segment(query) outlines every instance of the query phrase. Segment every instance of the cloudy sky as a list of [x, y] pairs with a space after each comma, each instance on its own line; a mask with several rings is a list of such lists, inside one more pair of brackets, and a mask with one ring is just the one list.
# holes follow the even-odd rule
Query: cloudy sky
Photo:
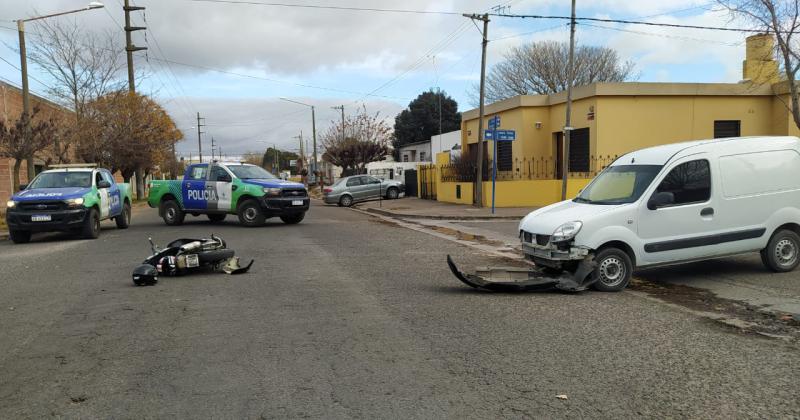
[[[133, 13], [133, 25], [149, 27], [133, 36], [135, 45], [149, 47], [148, 53], [136, 53], [135, 65], [148, 73], [138, 91], [156, 96], [186, 135], [178, 150], [181, 154], [197, 153], [197, 134], [193, 128], [197, 111], [205, 118], [204, 153], [208, 152], [212, 135], [225, 154], [238, 154], [274, 144], [283, 149], [297, 148], [300, 130], [310, 139], [312, 119], [308, 108], [279, 100], [282, 96], [317, 106], [317, 132], [324, 131], [339, 114], [330, 107], [344, 105], [348, 114], [363, 106], [369, 112], [392, 118], [423, 90], [441, 88], [457, 100], [461, 110], [471, 109], [469, 92], [478, 79], [480, 67], [480, 32], [460, 12], [483, 12], [500, 3], [509, 5], [511, 14], [569, 15], [569, 0], [480, 0], [438, 1], [408, 0], [401, 2], [382, 0], [281, 0], [282, 5], [264, 5], [271, 0], [253, 0], [246, 3], [181, 0], [138, 0], [131, 2], [147, 10]], [[617, 49], [623, 58], [635, 61], [640, 81], [702, 82], [738, 82], [744, 51], [744, 34], [735, 33], [599, 23], [578, 26], [577, 41], [582, 44], [608, 46]], [[719, 26], [731, 25], [729, 17], [708, 0], [578, 0], [578, 16], [615, 18]], [[489, 65], [498, 60], [509, 47], [534, 40], [568, 40], [568, 28], [562, 20], [493, 18], [489, 27]], [[19, 66], [14, 19], [83, 7], [88, 2], [81, 0], [0, 0], [0, 58]], [[118, 31], [121, 50], [124, 45], [122, 0], [104, 0], [106, 8], [58, 18], [76, 21], [89, 33], [107, 29]], [[453, 14], [339, 10], [287, 6], [291, 4], [457, 12]], [[51, 80], [31, 64], [31, 89], [44, 94]], [[20, 71], [0, 59], [0, 79], [19, 84]], [[28, 43], [36, 42], [35, 36], [29, 36]]]

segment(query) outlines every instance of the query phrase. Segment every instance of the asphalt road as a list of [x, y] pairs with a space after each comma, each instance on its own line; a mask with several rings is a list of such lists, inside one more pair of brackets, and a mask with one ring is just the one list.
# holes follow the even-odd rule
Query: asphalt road
[[[89, 418], [422, 418], [577, 417], [600, 418], [655, 417], [735, 418], [784, 418], [800, 416], [797, 379], [800, 368], [800, 351], [794, 344], [747, 334], [633, 293], [531, 294], [522, 295], [486, 294], [465, 289], [448, 273], [444, 260], [448, 252], [465, 266], [492, 262], [469, 248], [426, 234], [397, 227], [347, 209], [314, 205], [307, 219], [296, 227], [275, 222], [250, 230], [232, 222], [217, 227], [197, 218], [180, 227], [166, 227], [149, 208], [134, 214], [133, 227], [123, 232], [108, 226], [97, 241], [71, 240], [55, 234], [26, 245], [0, 244], [0, 327], [0, 418], [44, 417]], [[203, 236], [212, 232], [222, 235], [241, 257], [257, 259], [250, 273], [238, 277], [210, 274], [164, 279], [155, 287], [132, 287], [129, 271], [148, 254], [147, 236], [161, 244], [179, 237]]]

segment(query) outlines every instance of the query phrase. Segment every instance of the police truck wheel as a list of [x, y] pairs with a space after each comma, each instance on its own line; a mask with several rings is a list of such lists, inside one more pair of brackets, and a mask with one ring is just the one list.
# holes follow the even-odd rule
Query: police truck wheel
[[16, 244], [28, 243], [31, 238], [31, 231], [10, 230], [9, 233], [10, 239]]
[[399, 197], [399, 191], [398, 189], [394, 187], [390, 187], [387, 191], [386, 198], [391, 200], [396, 199]]
[[290, 215], [280, 216], [281, 220], [285, 223], [288, 224], [297, 224], [301, 222], [304, 218], [305, 214], [303, 211], [302, 213], [298, 213]]
[[766, 248], [761, 251], [762, 255], [762, 260], [767, 268], [775, 272], [786, 272], [794, 270], [800, 263], [800, 235], [790, 230], [783, 229], [774, 233]]
[[353, 204], [353, 200], [351, 196], [347, 195], [345, 195], [340, 198], [339, 205], [345, 207], [349, 207]]
[[81, 233], [84, 238], [89, 239], [95, 239], [99, 236], [100, 232], [100, 219], [98, 211], [94, 208], [91, 208], [88, 213], [84, 222], [83, 228]]
[[264, 224], [266, 220], [259, 203], [254, 200], [247, 200], [238, 205], [237, 213], [240, 223], [245, 226], [250, 227], [260, 226]]
[[227, 215], [225, 214], [208, 214], [207, 216], [209, 220], [213, 223], [219, 223], [225, 220], [225, 219]]
[[607, 248], [600, 250], [595, 257], [597, 267], [591, 275], [595, 281], [592, 285], [594, 289], [604, 292], [618, 292], [623, 290], [629, 284], [633, 269], [633, 265], [630, 258], [627, 253], [617, 248]]
[[120, 215], [115, 218], [116, 226], [120, 229], [126, 229], [129, 227], [131, 218], [131, 207], [129, 203], [125, 201], [122, 212]]
[[162, 217], [166, 224], [171, 226], [180, 225], [184, 222], [185, 214], [180, 207], [177, 202], [173, 200], [169, 200], [162, 203], [161, 209]]

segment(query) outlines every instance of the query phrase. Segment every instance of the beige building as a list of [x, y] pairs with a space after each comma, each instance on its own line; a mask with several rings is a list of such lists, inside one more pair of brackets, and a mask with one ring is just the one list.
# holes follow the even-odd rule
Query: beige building
[[[569, 190], [572, 195], [584, 186], [595, 174], [619, 155], [645, 147], [690, 140], [723, 137], [765, 135], [800, 135], [788, 107], [788, 84], [780, 81], [777, 62], [773, 58], [773, 38], [767, 35], [755, 35], [747, 39], [746, 58], [743, 63], [743, 80], [739, 83], [598, 83], [574, 89], [571, 121], [572, 131], [568, 156], [563, 154], [563, 130], [565, 123], [566, 94], [518, 96], [486, 106], [486, 119], [500, 115], [502, 129], [516, 130], [516, 142], [498, 142], [497, 161], [498, 175], [497, 206], [531, 206], [548, 204], [559, 200], [562, 162], [568, 157], [571, 184]], [[473, 187], [470, 183], [447, 182], [453, 179], [446, 160], [440, 161], [438, 191], [438, 200], [467, 203], [472, 201]], [[478, 130], [478, 109], [463, 113], [462, 132], [462, 146], [466, 160], [474, 160], [477, 154]], [[490, 166], [494, 155], [492, 142], [485, 142], [485, 167]], [[484, 205], [491, 204], [491, 185], [484, 185]], [[456, 184], [460, 184], [460, 199], [455, 196]]]

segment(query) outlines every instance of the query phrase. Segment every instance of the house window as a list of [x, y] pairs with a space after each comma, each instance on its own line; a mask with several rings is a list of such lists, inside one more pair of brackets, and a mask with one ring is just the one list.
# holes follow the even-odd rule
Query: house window
[[425, 161], [425, 152], [423, 151], [421, 152], [420, 153], [420, 161]]
[[570, 135], [569, 154], [569, 172], [590, 172], [590, 133], [589, 128], [573, 130]]
[[409, 158], [407, 154], [404, 154], [403, 157], [403, 162], [408, 162], [409, 160]]
[[714, 122], [714, 138], [718, 138], [737, 137], [741, 136], [741, 120], [718, 120]]
[[497, 143], [497, 171], [509, 171], [513, 170], [513, 152], [512, 154], [513, 143], [509, 141], [501, 141]]

